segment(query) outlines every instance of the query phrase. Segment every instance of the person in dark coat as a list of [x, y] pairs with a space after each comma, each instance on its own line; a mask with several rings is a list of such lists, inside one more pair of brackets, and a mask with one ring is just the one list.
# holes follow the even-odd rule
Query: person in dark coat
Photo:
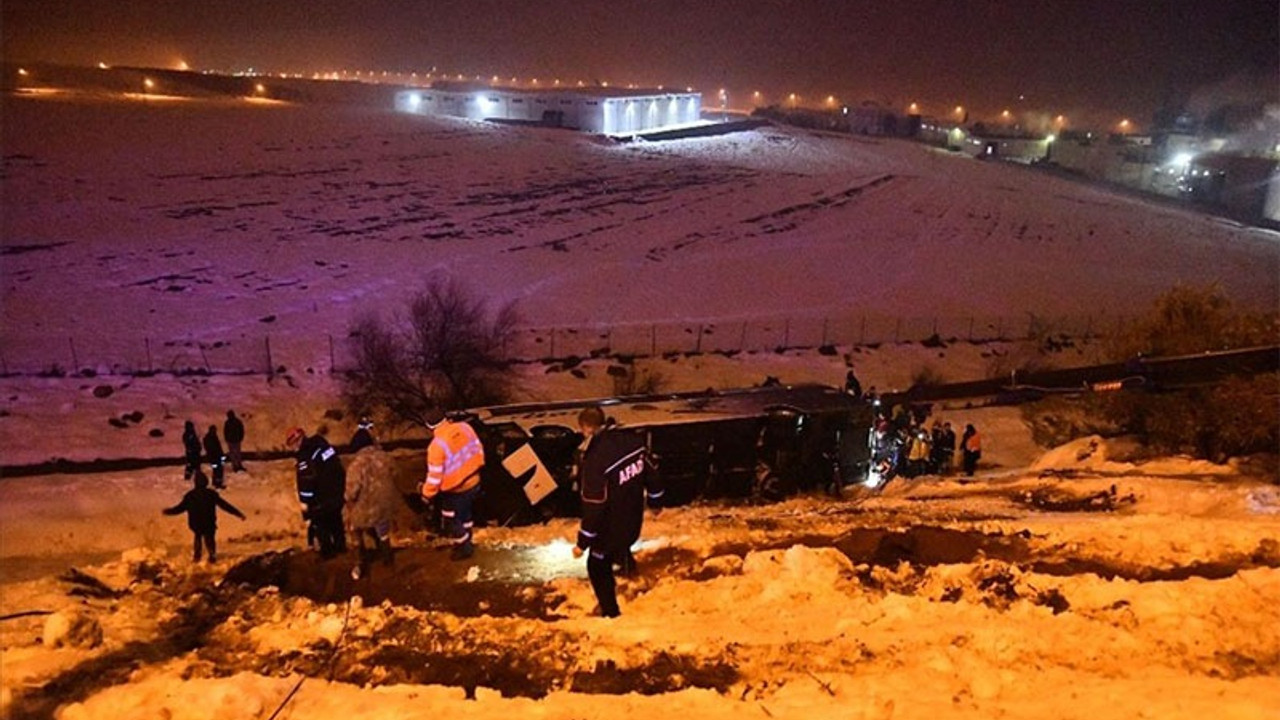
[[366, 417], [361, 419], [358, 425], [357, 430], [353, 435], [349, 443], [348, 451], [352, 454], [356, 454], [363, 448], [375, 445], [376, 443], [371, 431], [375, 423]]
[[185, 423], [182, 437], [185, 462], [184, 479], [190, 480], [199, 470], [201, 459], [201, 445], [200, 438], [192, 421], [188, 419]]
[[208, 550], [208, 557], [210, 564], [216, 562], [216, 509], [220, 508], [242, 520], [246, 519], [245, 514], [225, 500], [214, 490], [209, 488], [208, 478], [197, 468], [194, 475], [194, 489], [187, 492], [178, 504], [162, 511], [166, 515], [187, 514], [188, 526], [193, 533], [194, 539], [193, 563], [202, 560], [202, 547]]
[[224, 452], [218, 436], [216, 426], [210, 425], [203, 439], [203, 444], [206, 462], [211, 465], [213, 486], [218, 489], [225, 489], [224, 476]]
[[971, 476], [975, 473], [977, 465], [981, 456], [981, 436], [972, 424], [967, 424], [961, 439], [962, 465], [965, 476]]
[[242, 420], [238, 418], [233, 410], [228, 410], [223, 429], [223, 436], [227, 443], [228, 449], [228, 458], [234, 472], [245, 472], [242, 460], [242, 451], [241, 446], [245, 436], [245, 430]]
[[582, 521], [573, 555], [580, 558], [585, 551], [589, 553], [587, 563], [588, 575], [599, 604], [601, 616], [615, 617], [620, 616], [613, 565], [629, 558], [631, 546], [639, 539], [646, 499], [651, 507], [660, 512], [663, 492], [659, 478], [651, 466], [643, 438], [639, 435], [614, 426], [606, 426], [604, 412], [598, 407], [588, 407], [579, 413], [578, 423], [588, 442], [581, 459]]
[[854, 372], [852, 368], [847, 371], [845, 382], [845, 392], [851, 396], [860, 399], [862, 396], [862, 387], [860, 382]]
[[346, 477], [345, 470], [335, 450], [323, 436], [317, 435], [308, 436], [302, 428], [296, 427], [290, 430], [286, 438], [286, 445], [291, 448], [297, 447], [296, 485], [299, 499], [303, 506], [302, 518], [309, 523], [308, 535], [314, 533], [322, 557], [327, 558], [347, 551], [343, 523], [343, 511]]

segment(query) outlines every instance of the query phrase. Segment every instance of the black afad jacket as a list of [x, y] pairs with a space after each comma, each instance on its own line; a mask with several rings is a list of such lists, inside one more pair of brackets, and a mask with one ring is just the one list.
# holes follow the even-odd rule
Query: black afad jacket
[[636, 433], [614, 428], [604, 428], [592, 438], [581, 458], [581, 481], [582, 521], [577, 543], [580, 548], [593, 550], [598, 553], [620, 555], [639, 539], [646, 498], [651, 506], [660, 508], [663, 491], [659, 477], [652, 466], [642, 437]]

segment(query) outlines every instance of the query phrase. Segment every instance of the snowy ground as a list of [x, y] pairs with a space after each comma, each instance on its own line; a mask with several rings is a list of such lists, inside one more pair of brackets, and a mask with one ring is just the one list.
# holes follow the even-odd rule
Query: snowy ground
[[[452, 567], [406, 522], [395, 569], [352, 584], [345, 561], [322, 564], [302, 549], [288, 462], [259, 462], [231, 478], [227, 495], [250, 519], [221, 519], [222, 561], [214, 568], [190, 566], [183, 521], [158, 514], [185, 490], [179, 469], [0, 479], [0, 704], [11, 717], [268, 717], [305, 677], [280, 718], [387, 717], [438, 711], [472, 718], [632, 716], [926, 718], [1267, 717], [1280, 703], [1280, 633], [1273, 618], [1280, 591], [1280, 499], [1275, 480], [1175, 458], [1139, 465], [1081, 444], [1042, 456], [1014, 408], [939, 407], [940, 416], [982, 428], [987, 446], [977, 482], [933, 478], [894, 484], [882, 496], [804, 497], [778, 505], [673, 508], [647, 522], [640, 578], [625, 582], [620, 620], [592, 618], [592, 592], [568, 549], [574, 523], [482, 531], [476, 562]], [[91, 354], [142, 338], [220, 340], [236, 349], [268, 331], [286, 376], [0, 378], [0, 455], [5, 466], [69, 459], [176, 457], [182, 421], [220, 425], [227, 407], [246, 417], [249, 450], [279, 449], [282, 427], [327, 425], [336, 442], [349, 438], [353, 418], [342, 416], [321, 335], [342, 335], [353, 313], [395, 307], [433, 269], [469, 278], [497, 299], [516, 299], [534, 325], [866, 312], [895, 316], [1127, 313], [1177, 282], [1221, 282], [1238, 299], [1262, 308], [1278, 306], [1280, 254], [1276, 236], [1018, 169], [949, 157], [916, 145], [777, 129], [673, 143], [620, 146], [573, 134], [410, 118], [355, 108], [58, 94], [4, 97], [1, 343], [8, 363]], [[924, 369], [955, 381], [999, 375], [1024, 363], [1091, 364], [1099, 348], [1085, 343], [1044, 357], [1025, 345], [957, 343], [938, 349], [909, 344], [802, 352], [660, 358], [643, 364], [669, 391], [754, 385], [767, 377], [838, 384], [851, 364], [867, 385], [902, 390]], [[614, 392], [606, 358], [568, 370], [538, 363], [520, 366], [520, 400], [600, 396]]]
[[[623, 582], [623, 617], [612, 621], [594, 617], [590, 586], [569, 553], [572, 520], [518, 529], [485, 528], [473, 567], [432, 575], [465, 599], [425, 608], [377, 601], [387, 582], [407, 581], [422, 563], [445, 562], [414, 533], [400, 533], [397, 565], [352, 584], [344, 562], [317, 563], [304, 549], [264, 556], [258, 553], [297, 545], [296, 534], [242, 534], [238, 521], [224, 518], [224, 558], [216, 568], [191, 567], [184, 548], [165, 548], [181, 523], [155, 514], [177, 489], [155, 487], [100, 520], [116, 543], [146, 529], [121, 520], [150, 514], [166, 526], [114, 561], [79, 567], [116, 592], [83, 598], [87, 585], [50, 576], [4, 584], [2, 613], [50, 609], [58, 614], [7, 620], [3, 625], [3, 698], [16, 718], [54, 711], [57, 717], [267, 717], [305, 676], [283, 717], [388, 717], [431, 709], [480, 719], [526, 713], [558, 718], [697, 713], [702, 716], [923, 718], [930, 717], [1267, 717], [1280, 697], [1280, 633], [1273, 620], [1280, 584], [1280, 494], [1275, 485], [1241, 480], [1229, 468], [1166, 460], [1157, 477], [1135, 467], [1080, 460], [1084, 443], [1046, 459], [1059, 474], [988, 474], [972, 484], [934, 478], [900, 483], [879, 496], [809, 497], [765, 507], [705, 505], [668, 510], [646, 522], [640, 577]], [[287, 462], [233, 477], [228, 497], [251, 514], [250, 527], [264, 532], [290, 478]], [[141, 491], [147, 480], [83, 478], [47, 498], [117, 498], [123, 485]], [[88, 616], [102, 628], [97, 647], [51, 647], [74, 616]], [[271, 562], [292, 566], [297, 576], [263, 574]]]
[[165, 367], [179, 348], [164, 343], [197, 338], [254, 366], [265, 366], [263, 336], [270, 334], [274, 359], [294, 370], [328, 366], [328, 334], [341, 340], [353, 315], [395, 309], [433, 271], [460, 277], [495, 301], [515, 300], [529, 325], [807, 317], [935, 318], [965, 323], [969, 318], [1132, 315], [1176, 283], [1219, 283], [1241, 302], [1272, 309], [1280, 302], [1280, 246], [1276, 234], [1109, 192], [1012, 165], [977, 162], [913, 143], [770, 128], [718, 137], [624, 145], [565, 131], [506, 127], [356, 108], [65, 93], [3, 96], [3, 299], [0, 332], [8, 365], [36, 370], [127, 353], [137, 366]]

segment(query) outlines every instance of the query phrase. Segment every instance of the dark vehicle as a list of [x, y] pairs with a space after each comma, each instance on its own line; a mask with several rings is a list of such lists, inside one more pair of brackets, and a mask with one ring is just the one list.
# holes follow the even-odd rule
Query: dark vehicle
[[472, 419], [488, 453], [477, 512], [485, 519], [503, 524], [519, 524], [578, 513], [578, 490], [574, 474], [577, 455], [582, 438], [577, 429], [577, 413], [589, 405], [600, 405], [617, 425], [643, 433], [653, 460], [665, 484], [667, 505], [683, 505], [700, 498], [727, 498], [777, 500], [797, 492], [837, 489], [865, 479], [870, 455], [867, 440], [872, 420], [871, 406], [837, 388], [817, 385], [774, 386], [737, 390], [613, 398], [601, 400], [501, 406], [477, 409]]

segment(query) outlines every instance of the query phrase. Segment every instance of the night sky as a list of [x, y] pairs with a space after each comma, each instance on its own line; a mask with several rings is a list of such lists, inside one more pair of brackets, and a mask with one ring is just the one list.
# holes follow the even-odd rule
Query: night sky
[[1280, 89], [1280, 3], [1276, 0], [405, 0], [254, 0], [201, 0], [197, 2], [107, 2], [103, 0], [3, 0], [3, 35], [5, 60], [174, 66], [181, 60], [198, 69], [306, 72], [345, 69], [460, 73], [695, 87], [709, 98], [725, 86], [737, 97], [756, 89], [772, 100], [793, 92], [814, 103], [832, 94], [845, 104], [871, 99], [894, 106], [919, 101], [924, 112], [942, 114], [961, 103], [979, 118], [1007, 108], [1050, 113], [1124, 115], [1145, 120], [1166, 100], [1212, 106], [1229, 96], [1277, 101]]

